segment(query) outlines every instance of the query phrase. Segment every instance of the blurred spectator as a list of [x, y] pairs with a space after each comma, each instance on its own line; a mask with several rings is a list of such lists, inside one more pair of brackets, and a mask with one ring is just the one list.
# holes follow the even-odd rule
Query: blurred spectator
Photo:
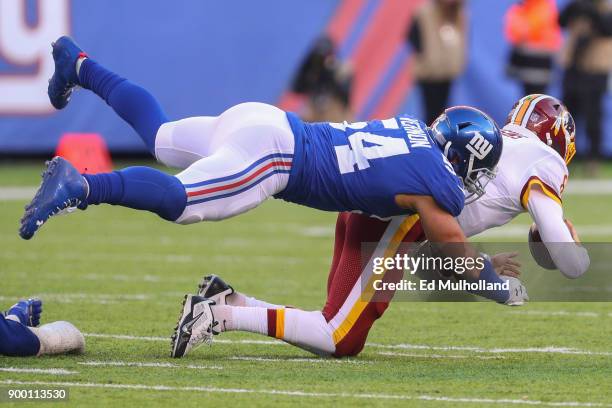
[[327, 36], [318, 39], [311, 50], [302, 63], [292, 85], [292, 92], [307, 96], [305, 111], [301, 115], [304, 120], [311, 122], [329, 121], [334, 122], [352, 121], [352, 113], [350, 107], [350, 97], [353, 77], [350, 65], [342, 62], [337, 58], [334, 44]]
[[407, 35], [407, 39], [414, 51], [414, 75], [422, 94], [425, 107], [427, 124], [430, 125], [441, 112], [446, 108], [452, 83], [463, 71], [466, 58], [466, 16], [462, 0], [427, 0], [417, 11], [411, 22]]
[[597, 161], [602, 157], [601, 147], [603, 99], [607, 86], [608, 77], [612, 71], [612, 2], [604, 0], [576, 0], [569, 3], [561, 13], [559, 20], [562, 27], [567, 28], [568, 34], [567, 41], [561, 59], [565, 70], [563, 81], [563, 99], [570, 112], [576, 117], [583, 118], [586, 123], [586, 130], [590, 143], [590, 149], [588, 153], [589, 165], [589, 172], [594, 174], [597, 170]]
[[545, 93], [550, 82], [554, 57], [561, 44], [561, 32], [558, 22], [558, 14], [556, 5], [554, 0], [523, 0], [509, 9], [505, 17], [505, 34], [512, 47], [507, 71], [508, 75], [522, 82], [524, 95]]

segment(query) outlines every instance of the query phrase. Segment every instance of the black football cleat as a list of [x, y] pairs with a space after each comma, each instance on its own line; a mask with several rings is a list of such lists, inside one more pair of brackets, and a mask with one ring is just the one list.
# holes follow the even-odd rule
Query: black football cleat
[[183, 357], [201, 344], [211, 344], [213, 334], [218, 334], [213, 332], [214, 318], [211, 307], [216, 303], [212, 300], [199, 296], [189, 294], [185, 296], [175, 331], [171, 338], [171, 346], [172, 344], [171, 356], [177, 358]]
[[226, 297], [234, 293], [234, 289], [220, 278], [218, 275], [207, 275], [202, 280], [198, 286], [198, 296], [204, 297], [213, 300], [218, 305], [227, 305]]

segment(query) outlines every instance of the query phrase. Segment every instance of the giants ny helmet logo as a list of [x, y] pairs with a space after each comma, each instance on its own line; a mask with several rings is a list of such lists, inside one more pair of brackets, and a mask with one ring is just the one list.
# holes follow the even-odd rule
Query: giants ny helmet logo
[[492, 144], [485, 139], [479, 132], [474, 132], [474, 136], [472, 138], [466, 146], [466, 149], [476, 157], [477, 159], [482, 160], [486, 157], [493, 148]]

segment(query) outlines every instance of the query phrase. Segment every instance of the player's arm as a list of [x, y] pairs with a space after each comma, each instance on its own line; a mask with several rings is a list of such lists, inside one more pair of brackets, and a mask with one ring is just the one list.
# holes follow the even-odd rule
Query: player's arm
[[435, 200], [431, 196], [417, 195], [409, 195], [401, 194], [396, 196], [396, 202], [399, 207], [413, 211], [419, 214], [423, 228], [429, 242], [450, 242], [461, 243], [467, 240], [459, 224], [451, 214], [439, 207]]
[[[469, 257], [476, 258], [478, 254], [471, 245], [467, 244], [467, 239], [455, 218], [449, 213], [441, 208], [431, 196], [411, 195], [398, 195], [395, 202], [402, 208], [411, 210], [419, 214], [422, 226], [425, 234], [428, 240], [433, 243], [444, 243], [453, 245], [446, 245], [442, 248], [445, 256], [458, 257]], [[481, 272], [478, 268], [465, 273], [465, 278], [478, 279]]]
[[[461, 257], [474, 259], [481, 256], [468, 242], [460, 226], [453, 215], [440, 207], [433, 197], [429, 196], [399, 194], [395, 199], [398, 206], [418, 213], [425, 235], [429, 241], [438, 244], [443, 243], [451, 245], [444, 245], [439, 248], [445, 256], [456, 258]], [[491, 300], [509, 305], [521, 305], [528, 299], [521, 282], [515, 279], [510, 285], [510, 290], [500, 290], [476, 291], [472, 293], [485, 297]], [[474, 282], [480, 280], [489, 283], [500, 283], [504, 282], [497, 274], [490, 260], [485, 257], [483, 261], [484, 267], [468, 270], [461, 276], [468, 281]]]
[[588, 252], [584, 247], [579, 244], [579, 239], [577, 234], [571, 223], [567, 224], [563, 216], [563, 210], [561, 204], [544, 193], [538, 185], [531, 186], [527, 208], [531, 216], [537, 227], [541, 237], [555, 264], [562, 274], [568, 278], [574, 279], [579, 277], [586, 272], [590, 264]]

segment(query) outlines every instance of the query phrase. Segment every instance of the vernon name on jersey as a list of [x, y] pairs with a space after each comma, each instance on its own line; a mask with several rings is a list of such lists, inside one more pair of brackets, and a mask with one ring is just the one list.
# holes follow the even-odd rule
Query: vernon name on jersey
[[399, 194], [430, 195], [435, 199], [439, 206], [455, 216], [461, 212], [464, 204], [464, 194], [461, 181], [455, 174], [451, 166], [433, 140], [428, 129], [423, 122], [409, 116], [355, 123], [305, 123], [292, 113], [287, 113], [288, 119], [295, 137], [295, 147], [293, 165], [286, 189], [274, 197], [328, 211], [357, 211], [381, 217], [409, 214], [410, 211], [396, 206], [395, 197]]

